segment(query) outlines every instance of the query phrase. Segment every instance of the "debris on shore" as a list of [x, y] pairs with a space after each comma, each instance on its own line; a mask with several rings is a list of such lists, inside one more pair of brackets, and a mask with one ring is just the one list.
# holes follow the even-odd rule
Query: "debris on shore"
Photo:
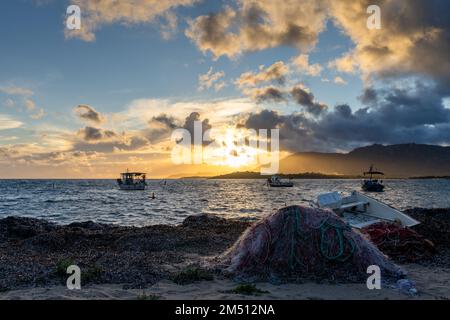
[[382, 252], [391, 257], [397, 262], [408, 263], [419, 261], [432, 258], [436, 252], [435, 245], [430, 241], [411, 228], [406, 228], [398, 224], [383, 222], [378, 222], [362, 229], [362, 231], [368, 235], [370, 239]]
[[176, 226], [159, 225], [143, 227], [129, 227], [101, 224], [92, 222], [74, 223], [62, 226], [38, 219], [18, 217], [9, 217], [0, 220], [0, 290], [9, 290], [15, 288], [63, 284], [68, 276], [62, 271], [66, 265], [75, 264], [81, 268], [82, 278], [91, 283], [113, 283], [128, 284], [132, 287], [139, 287], [152, 284], [164, 278], [171, 278], [173, 274], [195, 260], [225, 251], [239, 236], [249, 226], [248, 222], [228, 220], [212, 216], [202, 215], [188, 217], [182, 225]]

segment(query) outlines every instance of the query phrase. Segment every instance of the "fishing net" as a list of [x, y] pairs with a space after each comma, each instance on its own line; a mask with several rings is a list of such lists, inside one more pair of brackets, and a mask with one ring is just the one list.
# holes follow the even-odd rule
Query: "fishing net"
[[237, 241], [230, 249], [218, 258], [218, 264], [225, 272], [241, 281], [268, 281], [274, 283], [280, 283], [313, 279], [328, 280], [340, 282], [353, 282], [368, 279], [367, 267], [371, 265], [379, 265], [383, 279], [389, 277], [398, 278], [403, 276], [404, 272], [379, 251], [376, 247], [360, 234], [355, 231], [332, 211], [300, 206], [291, 206], [279, 210], [251, 226]]
[[367, 233], [374, 244], [383, 252], [396, 261], [403, 262], [414, 262], [425, 259], [429, 259], [434, 255], [436, 251], [433, 243], [425, 238], [414, 230], [398, 225], [384, 222], [380, 222], [369, 226], [363, 229], [363, 232]]

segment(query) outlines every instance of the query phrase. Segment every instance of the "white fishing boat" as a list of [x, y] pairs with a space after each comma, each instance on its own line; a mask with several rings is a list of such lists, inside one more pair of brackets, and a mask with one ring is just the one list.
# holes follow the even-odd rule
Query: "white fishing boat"
[[379, 222], [387, 222], [398, 223], [406, 227], [411, 227], [420, 223], [420, 222], [392, 207], [373, 198], [353, 190], [353, 192], [348, 196], [343, 197], [340, 193], [336, 192], [328, 193], [319, 195], [317, 199], [316, 205], [321, 208], [330, 208], [338, 214], [353, 227], [360, 229]]
[[369, 176], [369, 179], [367, 179], [363, 180], [362, 185], [362, 190], [366, 191], [367, 192], [383, 192], [385, 187], [383, 184], [383, 181], [373, 177], [376, 176], [382, 176], [385, 174], [384, 173], [380, 171], [376, 171], [373, 166], [372, 164], [369, 169], [369, 171], [363, 173], [365, 177], [366, 176]]
[[145, 190], [147, 185], [146, 180], [146, 175], [145, 173], [137, 172], [128, 172], [128, 169], [126, 173], [121, 173], [121, 178], [117, 179], [117, 182], [121, 190]]
[[293, 187], [294, 185], [290, 178], [288, 181], [284, 180], [282, 180], [277, 176], [275, 175], [269, 178], [268, 177], [267, 184], [271, 187]]

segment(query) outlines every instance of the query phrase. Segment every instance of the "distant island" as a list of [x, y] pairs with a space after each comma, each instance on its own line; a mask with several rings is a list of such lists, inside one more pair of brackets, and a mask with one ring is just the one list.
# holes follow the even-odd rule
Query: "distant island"
[[[362, 177], [360, 176], [340, 175], [330, 174], [326, 174], [310, 172], [304, 172], [306, 173], [284, 174], [278, 174], [279, 177], [285, 179], [291, 178], [294, 179], [357, 179]], [[220, 175], [207, 178], [209, 179], [266, 179], [270, 176], [265, 175], [261, 175], [261, 172], [256, 172], [247, 171], [243, 172], [235, 172], [228, 174]]]
[[450, 179], [450, 176], [420, 176], [416, 177], [411, 177], [408, 179], [418, 179], [416, 180], [424, 179], [422, 180], [431, 179]]

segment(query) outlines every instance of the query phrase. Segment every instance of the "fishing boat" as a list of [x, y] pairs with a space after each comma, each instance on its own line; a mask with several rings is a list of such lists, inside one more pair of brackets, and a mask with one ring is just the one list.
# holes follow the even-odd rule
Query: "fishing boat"
[[353, 227], [360, 229], [379, 222], [385, 222], [398, 223], [405, 227], [411, 227], [420, 223], [420, 222], [392, 207], [373, 198], [356, 191], [353, 191], [350, 195], [343, 197], [340, 193], [336, 192], [322, 194], [318, 196], [316, 204], [318, 207], [331, 209], [339, 215]]
[[279, 177], [275, 175], [269, 178], [268, 179], [267, 184], [271, 187], [293, 187], [294, 185], [290, 178], [288, 181], [284, 181], [279, 178]]
[[364, 176], [369, 176], [369, 179], [365, 179], [362, 184], [362, 190], [363, 190], [367, 192], [383, 192], [384, 188], [383, 181], [372, 177], [379, 175], [384, 175], [384, 173], [383, 172], [374, 170], [373, 165], [371, 165], [369, 171], [365, 172], [364, 171]]
[[121, 173], [121, 177], [117, 180], [118, 185], [121, 190], [145, 190], [147, 185], [146, 180], [146, 175], [145, 173], [137, 172], [128, 172], [128, 169], [126, 173]]

